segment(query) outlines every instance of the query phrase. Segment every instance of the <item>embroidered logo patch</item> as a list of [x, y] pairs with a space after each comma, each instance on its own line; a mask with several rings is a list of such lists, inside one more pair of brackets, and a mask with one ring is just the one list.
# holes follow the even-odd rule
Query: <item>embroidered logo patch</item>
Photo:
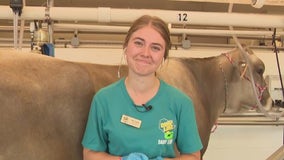
[[164, 139], [160, 139], [158, 143], [161, 144], [172, 144], [174, 136], [174, 132], [175, 126], [173, 120], [168, 120], [164, 118], [160, 120], [159, 124], [159, 128], [164, 134]]

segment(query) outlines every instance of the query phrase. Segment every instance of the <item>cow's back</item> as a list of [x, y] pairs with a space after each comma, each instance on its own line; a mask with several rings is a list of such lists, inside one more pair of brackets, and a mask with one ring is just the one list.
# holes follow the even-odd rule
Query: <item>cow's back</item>
[[91, 100], [94, 93], [94, 87], [88, 72], [78, 64], [54, 59], [54, 58], [40, 55], [17, 53], [6, 54], [0, 53], [0, 66], [1, 70], [0, 83], [0, 149], [0, 160], [16, 159], [27, 160], [34, 160], [32, 159], [43, 160], [49, 159], [56, 160], [64, 160], [62, 159], [75, 160], [82, 159], [80, 143], [82, 136]]

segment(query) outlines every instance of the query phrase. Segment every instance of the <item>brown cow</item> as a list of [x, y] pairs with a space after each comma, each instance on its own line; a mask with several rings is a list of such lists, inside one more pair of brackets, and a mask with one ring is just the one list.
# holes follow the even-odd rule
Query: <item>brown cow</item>
[[[7, 51], [0, 51], [0, 124], [0, 160], [13, 160], [17, 159], [26, 160], [78, 160], [82, 159], [82, 150], [81, 141], [92, 97], [101, 88], [117, 80], [117, 76], [118, 66], [92, 64], [71, 62], [61, 60], [54, 58], [41, 55], [18, 53], [4, 53]], [[251, 85], [251, 80], [245, 66], [245, 60], [241, 55], [239, 50], [235, 49], [229, 53], [209, 58], [172, 58], [162, 66], [158, 76], [182, 90], [191, 97], [194, 102], [199, 131], [201, 136], [204, 147], [202, 154], [206, 151], [209, 139], [211, 129], [218, 117], [223, 111], [228, 112], [238, 112], [243, 105], [252, 106], [256, 104]], [[255, 56], [251, 50], [247, 49], [252, 65], [254, 80], [258, 87], [262, 104], [270, 108], [272, 101], [268, 92], [265, 88], [265, 82], [263, 78], [264, 66], [263, 62]], [[122, 67], [121, 73], [127, 71], [126, 67]]]

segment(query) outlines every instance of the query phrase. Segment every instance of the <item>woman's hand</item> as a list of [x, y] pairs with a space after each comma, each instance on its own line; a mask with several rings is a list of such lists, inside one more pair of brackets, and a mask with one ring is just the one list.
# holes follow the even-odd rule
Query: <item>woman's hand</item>
[[149, 160], [149, 159], [146, 155], [142, 153], [134, 152], [135, 153], [131, 153], [127, 156], [122, 157], [121, 160]]

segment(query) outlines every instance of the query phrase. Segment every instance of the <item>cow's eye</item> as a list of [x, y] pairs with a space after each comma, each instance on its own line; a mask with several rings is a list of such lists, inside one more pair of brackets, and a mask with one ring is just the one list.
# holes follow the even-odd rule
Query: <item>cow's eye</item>
[[237, 63], [239, 63], [239, 65], [243, 67], [246, 66], [246, 61], [245, 60], [241, 60]]
[[244, 61], [240, 61], [239, 64], [239, 65], [243, 70], [247, 65], [245, 61]]
[[259, 74], [262, 75], [264, 73], [264, 69], [263, 68], [259, 68], [255, 71]]

